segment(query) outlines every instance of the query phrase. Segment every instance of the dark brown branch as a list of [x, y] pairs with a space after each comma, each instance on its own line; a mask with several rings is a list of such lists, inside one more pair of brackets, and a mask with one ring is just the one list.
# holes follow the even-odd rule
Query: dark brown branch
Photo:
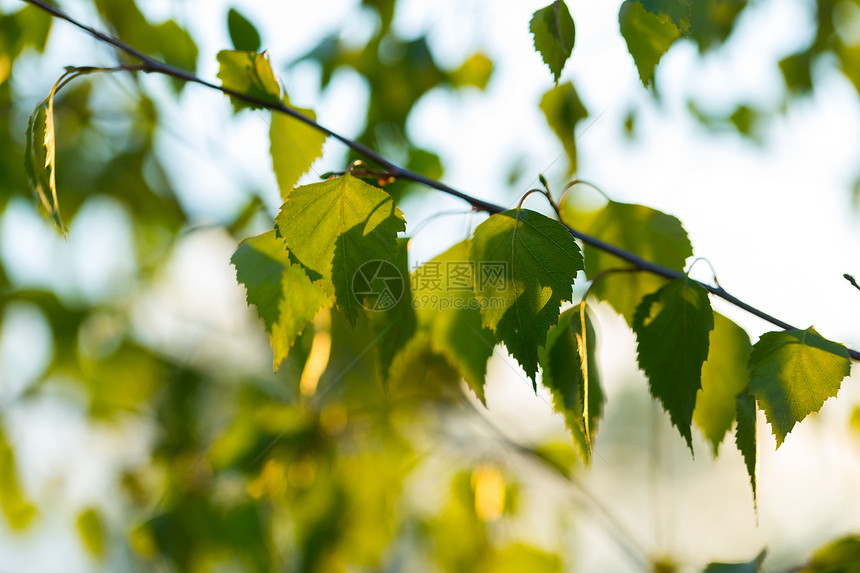
[[[468, 202], [474, 209], [494, 214], [504, 211], [504, 207], [472, 196], [450, 187], [440, 182], [395, 164], [360, 142], [350, 139], [331, 130], [280, 102], [274, 103], [256, 98], [212, 83], [184, 70], [168, 65], [141, 52], [121, 40], [99, 31], [76, 20], [61, 10], [41, 0], [23, 0], [79, 28], [95, 38], [140, 61], [140, 65], [128, 67], [133, 70], [149, 73], [157, 73], [204, 86], [255, 106], [283, 113], [341, 142], [361, 155], [384, 168], [391, 177], [412, 181], [438, 190]], [[685, 276], [683, 272], [662, 266], [646, 260], [633, 253], [576, 230], [568, 227], [572, 236], [593, 247], [611, 254], [641, 270], [669, 279], [676, 279]], [[699, 282], [708, 292], [782, 329], [795, 330], [793, 326], [754, 307], [730, 294], [721, 287]], [[860, 361], [860, 352], [849, 348], [848, 353], [852, 359]]]

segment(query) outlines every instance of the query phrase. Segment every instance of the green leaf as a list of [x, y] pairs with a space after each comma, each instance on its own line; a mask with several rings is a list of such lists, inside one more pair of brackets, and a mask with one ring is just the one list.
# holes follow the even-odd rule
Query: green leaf
[[14, 452], [6, 440], [2, 429], [0, 429], [0, 507], [5, 515], [9, 524], [13, 529], [20, 530], [28, 526], [37, 513], [36, 508], [25, 498], [20, 489], [17, 475]]
[[31, 188], [36, 196], [39, 208], [45, 216], [51, 219], [60, 233], [65, 237], [66, 231], [61, 218], [56, 186], [56, 149], [53, 106], [58, 82], [51, 91], [50, 95], [36, 107], [29, 120], [26, 132], [25, 153], [25, 168]]
[[[322, 156], [323, 146], [326, 139], [326, 135], [306, 124], [285, 114], [273, 111], [270, 128], [270, 151], [272, 159], [274, 172], [276, 176], [282, 199], [286, 200], [302, 175], [308, 172], [315, 160]], [[310, 109], [292, 108], [311, 119], [316, 119], [314, 111]], [[285, 96], [284, 103], [289, 106], [289, 101]]]
[[227, 19], [229, 35], [234, 48], [238, 50], [256, 52], [260, 51], [261, 43], [261, 38], [258, 31], [250, 21], [239, 12], [232, 7], [228, 13]]
[[[193, 39], [189, 33], [173, 20], [168, 20], [154, 28], [159, 40], [159, 48], [164, 60], [168, 64], [193, 73], [196, 69], [198, 54], [198, 49]], [[180, 85], [187, 83], [180, 81]]]
[[692, 279], [684, 277], [675, 280], [643, 299], [635, 314], [632, 327], [637, 336], [639, 365], [649, 378], [651, 394], [660, 401], [692, 451], [692, 439], [691, 426], [697, 393], [701, 387], [702, 366], [708, 355], [709, 333], [714, 327], [714, 318], [707, 292]]
[[577, 169], [577, 157], [576, 142], [574, 130], [578, 122], [588, 116], [588, 112], [582, 103], [572, 83], [565, 83], [548, 90], [541, 99], [540, 106], [550, 127], [562, 143], [569, 160], [568, 174], [574, 173]]
[[756, 573], [760, 570], [766, 556], [766, 550], [762, 550], [752, 561], [741, 563], [711, 563], [705, 568], [704, 573]]
[[805, 567], [798, 569], [798, 573], [858, 573], [860, 569], [860, 535], [849, 535], [830, 543], [818, 549]]
[[516, 209], [493, 215], [476, 228], [469, 248], [469, 257], [475, 264], [476, 279], [475, 290], [481, 306], [483, 324], [493, 330], [534, 382], [538, 363], [538, 347], [545, 344], [548, 329], [558, 321], [560, 303], [572, 300], [572, 284], [577, 272], [584, 269], [582, 255], [574, 239], [562, 224], [536, 212], [523, 209]]
[[[602, 413], [605, 397], [600, 382], [596, 359], [596, 336], [590, 316], [586, 311], [585, 349], [582, 342], [581, 307], [577, 306], [562, 313], [557, 324], [550, 329], [545, 346], [539, 351], [542, 374], [542, 384], [552, 391], [554, 409], [564, 415], [565, 421], [584, 460], [590, 462], [592, 440]], [[588, 428], [585, 423], [585, 395], [586, 379], [588, 386]], [[584, 361], [583, 350], [586, 355]]]
[[393, 359], [412, 337], [415, 332], [417, 322], [410, 285], [408, 266], [408, 239], [398, 239], [396, 256], [391, 261], [385, 260], [362, 266], [353, 285], [361, 284], [361, 289], [372, 294], [364, 299], [364, 307], [368, 310], [371, 327], [375, 338], [380, 374], [383, 380], [387, 380]]
[[757, 410], [755, 397], [745, 391], [737, 397], [736, 404], [737, 423], [735, 437], [735, 442], [744, 459], [745, 464], [750, 480], [754, 502], [757, 494], [757, 461], [758, 451], [756, 425]]
[[459, 388], [460, 375], [450, 364], [447, 359], [434, 350], [426, 332], [420, 332], [404, 342], [403, 346], [396, 355], [391, 363], [388, 385], [389, 396], [398, 398], [417, 395], [423, 398], [437, 398], [454, 395], [453, 391]]
[[746, 366], [751, 348], [749, 337], [743, 329], [724, 316], [714, 312], [714, 329], [710, 332], [708, 357], [702, 368], [702, 388], [698, 394], [693, 419], [713, 446], [713, 451], [715, 458], [721, 442], [735, 420], [737, 396], [748, 386], [749, 376]]
[[[281, 102], [281, 89], [272, 69], [266, 52], [262, 53], [224, 50], [217, 54], [219, 69], [217, 76], [222, 81], [222, 87], [273, 104]], [[260, 107], [235, 98], [230, 97], [235, 111], [247, 108], [257, 109]]]
[[479, 303], [474, 294], [474, 264], [469, 260], [468, 243], [463, 241], [419, 267], [413, 272], [411, 280], [414, 300], [420, 328], [429, 332], [429, 339], [434, 350], [444, 356], [457, 370], [480, 400], [485, 403], [484, 386], [488, 360], [492, 354], [496, 343], [494, 333], [483, 326]]
[[476, 569], [478, 573], [518, 573], [522, 572], [537, 573], [562, 573], [564, 564], [559, 556], [545, 551], [541, 549], [520, 543], [515, 543], [488, 553], [486, 557]]
[[534, 47], [540, 54], [553, 75], [555, 83], [557, 83], [563, 68], [573, 49], [575, 38], [575, 29], [574, 22], [564, 1], [557, 0], [549, 5], [535, 12], [530, 22], [530, 31], [534, 38]]
[[454, 87], [472, 86], [481, 90], [485, 89], [489, 81], [493, 71], [493, 64], [492, 60], [482, 53], [474, 53], [462, 65], [462, 66], [449, 74], [448, 81]]
[[266, 327], [274, 354], [274, 370], [278, 368], [289, 352], [293, 344], [309, 322], [313, 320], [318, 311], [330, 304], [329, 299], [319, 286], [311, 282], [302, 268], [292, 263], [284, 241], [277, 237], [275, 231], [270, 231], [258, 236], [247, 239], [241, 243], [232, 257], [231, 262], [236, 269], [238, 283], [245, 284], [248, 303], [255, 306]]
[[363, 265], [379, 261], [389, 261], [395, 258], [397, 250], [396, 237], [398, 232], [405, 230], [405, 221], [401, 212], [387, 193], [350, 175], [346, 174], [333, 179], [296, 188], [288, 197], [276, 218], [277, 229], [292, 254], [302, 265], [314, 281], [318, 281], [326, 292], [334, 295], [338, 306], [345, 314], [350, 323], [354, 325], [362, 301], [354, 290], [353, 283]]
[[[727, 39], [733, 30], [739, 15], [748, 4], [748, 0], [708, 0], [690, 2], [689, 31], [689, 36], [696, 41], [701, 52], [722, 45]], [[683, 32], [684, 28], [679, 26]]]
[[765, 333], [755, 345], [749, 358], [750, 382], [750, 391], [755, 395], [771, 426], [779, 447], [793, 427], [811, 413], [818, 412], [827, 399], [836, 395], [844, 378], [850, 374], [850, 359], [845, 346], [825, 339], [811, 327], [807, 329]]
[[647, 88], [653, 80], [655, 69], [661, 58], [681, 35], [681, 30], [667, 18], [655, 14], [646, 10], [640, 1], [625, 0], [620, 9], [619, 14], [620, 31], [626, 42], [629, 52], [632, 56], [642, 82]]
[[90, 508], [81, 512], [77, 518], [77, 528], [83, 543], [87, 550], [93, 555], [97, 557], [103, 557], [105, 553], [105, 538], [104, 529], [101, 518], [94, 508]]
[[[657, 16], [663, 21], [671, 21], [685, 36], [690, 28], [691, 15], [693, 0], [639, 0], [643, 7], [649, 12]], [[707, 5], [711, 4], [713, 0], [698, 0], [696, 4]], [[715, 0], [718, 2], [725, 2], [725, 0]]]
[[[645, 206], [611, 201], [595, 215], [574, 211], [565, 200], [561, 206], [564, 222], [585, 233], [629, 251], [645, 259], [676, 270], [683, 271], [686, 259], [692, 255], [693, 251], [685, 230], [677, 218]], [[666, 283], [665, 279], [644, 272], [610, 273], [593, 285], [590, 292], [599, 299], [607, 301], [631, 324], [635, 310], [644, 296], [655, 291]], [[602, 271], [627, 266], [622, 261], [601, 250], [584, 245], [585, 266], [591, 279]]]

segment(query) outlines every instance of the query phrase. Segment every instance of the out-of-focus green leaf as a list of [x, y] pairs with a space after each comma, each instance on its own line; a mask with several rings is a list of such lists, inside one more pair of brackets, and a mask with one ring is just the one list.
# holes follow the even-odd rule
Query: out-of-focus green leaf
[[[645, 259], [676, 270], [683, 271], [686, 259], [692, 255], [692, 246], [680, 221], [674, 217], [645, 206], [611, 201], [601, 210], [595, 214], [576, 211], [565, 202], [560, 205], [564, 222], [581, 231], [634, 253]], [[631, 324], [634, 313], [643, 296], [655, 291], [666, 281], [649, 273], [626, 272], [604, 275], [591, 289], [590, 293], [599, 299], [607, 301]], [[601, 250], [585, 245], [584, 250], [586, 271], [591, 279], [605, 270], [627, 267], [626, 263]]]
[[455, 396], [459, 386], [460, 375], [443, 355], [435, 351], [426, 332], [421, 331], [405, 342], [391, 361], [388, 379], [388, 394], [393, 397], [421, 396], [423, 398], [438, 399]]
[[33, 5], [27, 5], [13, 14], [0, 14], [0, 85], [2, 85], [11, 74], [15, 61], [25, 48], [31, 47], [40, 53], [45, 49], [53, 18], [44, 11]]
[[469, 56], [461, 67], [449, 73], [448, 77], [451, 85], [455, 87], [472, 86], [482, 90], [486, 88], [493, 71], [493, 64], [492, 60], [482, 53], [476, 53]]
[[738, 17], [748, 4], [748, 0], [691, 0], [690, 5], [689, 34], [697, 43], [701, 52], [721, 45], [726, 41], [733, 30]]
[[353, 283], [364, 264], [393, 260], [397, 252], [396, 233], [405, 230], [405, 221], [401, 212], [387, 193], [348, 174], [333, 179], [296, 188], [288, 197], [276, 219], [278, 231], [292, 254], [305, 268], [313, 280], [320, 280], [324, 291], [335, 296], [339, 308], [343, 311], [351, 324], [355, 324], [361, 301]]
[[756, 573], [760, 570], [766, 556], [766, 550], [762, 550], [752, 561], [741, 563], [711, 563], [705, 568], [704, 573]]
[[806, 566], [798, 569], [798, 573], [860, 573], [860, 536], [854, 535], [849, 535], [825, 545], [816, 551]]
[[530, 31], [534, 38], [534, 47], [540, 54], [553, 75], [556, 84], [567, 60], [571, 55], [575, 40], [575, 27], [574, 22], [566, 5], [563, 0], [555, 0], [553, 3], [535, 12], [530, 22]]
[[860, 93], [860, 43], [850, 46], [840, 45], [837, 52], [840, 62], [842, 70], [845, 75], [852, 83], [859, 95]]
[[787, 86], [791, 91], [799, 93], [805, 93], [811, 91], [812, 87], [812, 59], [813, 53], [809, 50], [808, 50], [788, 56], [779, 62], [779, 66]]
[[673, 281], [643, 299], [635, 314], [632, 327], [637, 336], [639, 365], [648, 377], [651, 394], [659, 400], [692, 451], [692, 439], [691, 426], [696, 397], [701, 385], [702, 366], [708, 355], [709, 333], [714, 327], [714, 318], [707, 292], [687, 276]]
[[[585, 313], [587, 330], [583, 333], [581, 320], [581, 308], [577, 306], [562, 313], [557, 324], [549, 330], [545, 346], [538, 351], [542, 368], [542, 384], [552, 391], [554, 409], [563, 414], [567, 426], [572, 432], [574, 441], [586, 463], [590, 463], [592, 441], [603, 409], [605, 399], [596, 362], [596, 335], [589, 313]], [[588, 398], [587, 414], [584, 406], [586, 394]], [[586, 428], [586, 415], [589, 424]], [[585, 339], [583, 347], [583, 334]], [[586, 380], [588, 388], [586, 393]]]
[[559, 556], [528, 545], [518, 543], [506, 546], [502, 549], [492, 552], [483, 564], [479, 571], [487, 573], [517, 573], [527, 571], [531, 573], [562, 573], [564, 564]]
[[411, 278], [414, 299], [420, 328], [429, 331], [429, 336], [433, 349], [443, 355], [458, 371], [481, 401], [485, 401], [483, 390], [488, 360], [492, 355], [495, 344], [493, 332], [483, 327], [479, 303], [474, 294], [475, 269], [468, 255], [468, 244], [462, 241], [416, 269]]
[[565, 83], [548, 90], [541, 99], [540, 106], [550, 127], [562, 143], [568, 158], [569, 164], [568, 175], [577, 171], [577, 156], [575, 130], [577, 123], [588, 116], [588, 112], [582, 103], [572, 83]]
[[353, 281], [356, 296], [362, 297], [361, 292], [369, 293], [363, 297], [363, 307], [368, 310], [371, 327], [375, 337], [374, 341], [379, 358], [380, 373], [384, 382], [387, 378], [394, 358], [415, 333], [417, 321], [409, 279], [408, 258], [408, 239], [398, 239], [396, 255], [393, 259], [362, 265]]
[[758, 449], [756, 417], [757, 413], [756, 398], [747, 392], [738, 395], [736, 402], [736, 411], [737, 423], [735, 435], [735, 442], [738, 449], [742, 454], [750, 481], [754, 502], [757, 495], [757, 470]]
[[729, 319], [714, 312], [714, 329], [710, 332], [708, 357], [702, 368], [702, 387], [697, 396], [693, 418], [713, 447], [714, 456], [717, 456], [719, 446], [735, 419], [737, 397], [748, 385], [749, 375], [746, 367], [751, 347], [749, 338], [745, 331]]
[[620, 9], [619, 14], [620, 31], [627, 44], [628, 50], [633, 58], [643, 84], [647, 87], [653, 82], [655, 69], [661, 58], [681, 35], [681, 30], [669, 20], [646, 10], [642, 3], [636, 0], [625, 0]]
[[109, 356], [91, 358], [79, 356], [80, 371], [89, 394], [90, 402], [89, 413], [93, 418], [110, 419], [118, 414], [125, 415], [130, 411], [135, 411], [144, 407], [164, 382], [168, 365], [148, 349], [124, 340]]
[[[260, 53], [241, 51], [222, 50], [216, 55], [220, 66], [217, 76], [221, 81], [224, 88], [253, 97], [268, 103], [275, 104], [281, 102], [281, 88], [273, 72], [266, 52]], [[235, 112], [248, 107], [255, 109], [260, 107], [235, 98], [231, 97]]]
[[78, 514], [76, 522], [78, 531], [85, 548], [93, 555], [100, 558], [104, 556], [105, 550], [105, 533], [101, 518], [96, 510], [91, 507]]
[[804, 330], [765, 333], [754, 346], [748, 362], [750, 373], [750, 392], [755, 395], [770, 424], [779, 448], [793, 427], [811, 413], [818, 412], [827, 399], [836, 395], [844, 378], [850, 374], [851, 361], [844, 345], [825, 339], [811, 327]]
[[[198, 49], [190, 34], [172, 19], [157, 25], [150, 24], [135, 2], [124, 0], [95, 0], [96, 7], [115, 35], [144, 53], [156, 57], [160, 56], [167, 63], [190, 72], [195, 72]], [[173, 82], [177, 90], [181, 89], [185, 82], [178, 80]]]
[[569, 476], [580, 458], [577, 453], [575, 448], [571, 446], [569, 442], [551, 442], [530, 448], [531, 453], [540, 458], [553, 469], [563, 476]]
[[198, 49], [190, 34], [173, 20], [168, 20], [154, 28], [159, 40], [159, 50], [164, 60], [168, 64], [193, 73], [197, 68]]
[[387, 33], [390, 28], [393, 18], [396, 4], [395, 0], [362, 0], [361, 4], [365, 6], [372, 6], [377, 12], [380, 18], [382, 34]]
[[319, 286], [311, 282], [302, 268], [292, 263], [284, 241], [277, 237], [274, 230], [241, 242], [230, 261], [236, 268], [238, 282], [246, 286], [248, 304], [253, 304], [266, 325], [274, 355], [274, 365], [275, 371], [287, 355], [296, 339], [319, 311], [331, 302]]
[[[270, 151], [274, 170], [280, 191], [282, 200], [286, 200], [302, 175], [309, 171], [314, 161], [322, 156], [322, 152], [326, 137], [323, 133], [300, 121], [285, 114], [273, 111], [270, 128]], [[317, 119], [312, 109], [293, 108], [299, 113], [311, 119]], [[289, 106], [289, 100], [285, 98], [284, 103]]]
[[231, 8], [228, 12], [227, 18], [228, 30], [232, 44], [235, 50], [258, 52], [261, 46], [261, 38], [255, 26], [243, 15], [234, 8]]
[[470, 260], [474, 262], [476, 275], [475, 290], [480, 303], [484, 325], [492, 329], [534, 382], [538, 364], [538, 348], [545, 343], [548, 329], [558, 321], [560, 303], [572, 299], [572, 285], [577, 272], [584, 269], [582, 255], [574, 239], [562, 224], [536, 212], [524, 209], [515, 209], [493, 215], [476, 228], [469, 249]]
[[19, 486], [14, 453], [10, 444], [6, 441], [4, 433], [0, 429], [0, 506], [9, 524], [13, 529], [20, 530], [26, 528], [37, 514], [36, 508], [22, 493]]

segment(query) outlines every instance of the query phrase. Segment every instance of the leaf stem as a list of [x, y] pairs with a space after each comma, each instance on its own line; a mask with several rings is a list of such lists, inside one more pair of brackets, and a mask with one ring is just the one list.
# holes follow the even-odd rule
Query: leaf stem
[[[124, 70], [157, 73], [200, 85], [253, 105], [285, 114], [339, 141], [361, 155], [388, 170], [391, 177], [412, 181], [464, 200], [478, 210], [496, 214], [506, 210], [502, 206], [467, 194], [438, 181], [397, 165], [362, 143], [348, 138], [318, 123], [281, 102], [269, 102], [213, 83], [184, 70], [169, 65], [143, 53], [123, 41], [82, 23], [43, 0], [21, 0], [43, 10], [55, 17], [66, 21], [100, 41], [138, 60], [140, 65], [120, 66]], [[608, 253], [632, 265], [639, 270], [672, 279], [684, 277], [684, 273], [646, 260], [633, 253], [576, 230], [568, 226], [568, 230], [572, 236], [593, 247]], [[782, 329], [795, 330], [793, 326], [760, 310], [730, 294], [721, 287], [698, 282], [708, 292]], [[860, 352], [848, 348], [851, 358], [860, 362]], [[584, 182], [577, 180], [567, 186]]]

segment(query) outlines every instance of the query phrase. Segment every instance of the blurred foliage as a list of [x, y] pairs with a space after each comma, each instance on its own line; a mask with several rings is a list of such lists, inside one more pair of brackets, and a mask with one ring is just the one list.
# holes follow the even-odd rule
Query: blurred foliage
[[[11, 411], [15, 404], [61, 399], [84, 412], [91, 427], [117, 429], [130, 418], [148, 427], [145, 460], [123, 464], [117, 491], [72, 510], [70, 519], [95, 563], [114, 568], [117, 554], [124, 552], [137, 570], [184, 571], [563, 571], [569, 557], [558, 547], [513, 533], [526, 512], [518, 498], [534, 487], [509, 460], [511, 448], [465, 448], [451, 421], [476, 421], [459, 380], [461, 370], [481, 400], [490, 348], [474, 357], [461, 345], [462, 324], [482, 330], [478, 312], [448, 313], [450, 323], [441, 327], [419, 314], [408, 321], [412, 338], [395, 331], [385, 358], [366, 351], [392, 317], [357, 315], [353, 329], [340, 312], [311, 312], [274, 360], [281, 365], [277, 374], [247, 372], [226, 363], [209, 363], [152, 342], [135, 326], [134, 303], [151, 290], [175, 248], [201, 221], [189, 210], [157, 139], [172, 129], [176, 103], [131, 74], [82, 77], [61, 90], [53, 101], [57, 168], [55, 174], [64, 220], [72, 222], [88, 203], [106, 199], [128, 219], [133, 251], [125, 254], [135, 270], [132, 283], [106, 296], [89, 299], [67, 285], [49, 285], [19, 277], [10, 261], [0, 257], [0, 317], [17, 304], [29, 304], [45, 317], [53, 349], [43, 372], [0, 410], [0, 511], [14, 535], [27, 535], [52, 508], [21, 471]], [[358, 74], [370, 92], [365, 119], [357, 139], [393, 160], [433, 179], [444, 175], [439, 150], [418, 147], [407, 128], [409, 116], [422, 97], [434, 89], [483, 90], [493, 81], [493, 60], [478, 50], [450, 70], [438, 65], [429, 36], [402, 37], [394, 26], [395, 0], [362, 0], [361, 9], [375, 14], [377, 25], [363, 46], [346, 43], [337, 30], [295, 61], [316, 63], [324, 90], [340, 70]], [[51, 18], [33, 6], [0, 13], [0, 208], [4, 226], [15, 206], [34, 205], [24, 168], [26, 120], [45, 95], [29, 83], [53, 32]], [[642, 81], [659, 89], [658, 61], [676, 40], [690, 40], [704, 53], [727, 42], [747, 3], [739, 0], [624, 2], [621, 29], [631, 47]], [[854, 0], [816, 2], [817, 27], [810, 46], [779, 63], [790, 95], [800, 97], [814, 88], [816, 62], [833, 57], [860, 92], [860, 42], [843, 31], [860, 9]], [[690, 245], [677, 219], [630, 205], [612, 202], [599, 215], [574, 214], [587, 223], [582, 228], [669, 266], [681, 267]], [[180, 19], [151, 22], [141, 1], [92, 0], [91, 7], [103, 28], [144, 52], [193, 73], [200, 53], [188, 27]], [[549, 90], [539, 104], [568, 155], [571, 173], [577, 168], [573, 131], [588, 114], [571, 82]], [[517, 449], [532, 464], [566, 477], [581, 467], [569, 445], [552, 443]], [[635, 302], [624, 297], [632, 290], [653, 291], [662, 281], [637, 275], [618, 275], [603, 283], [606, 298], [631, 321]], [[857, 566], [857, 538], [848, 538], [817, 552], [805, 571], [844, 571]], [[255, 23], [233, 7], [222, 16], [234, 49], [253, 52], [266, 47]], [[238, 241], [262, 206], [256, 190], [247, 189], [247, 200], [219, 224]], [[759, 114], [780, 112], [741, 107], [709, 123], [731, 123], [741, 134], [753, 134]], [[569, 425], [585, 449], [582, 395], [558, 395], [570, 412]], [[249, 241], [253, 262], [284, 278], [300, 261], [275, 260]], [[261, 303], [273, 312], [261, 315], [270, 332], [287, 322], [277, 304], [280, 291]], [[657, 253], [633, 236], [668, 228], [672, 241]], [[274, 76], [260, 78], [261, 94], [288, 103]], [[402, 181], [385, 186], [396, 202], [415, 189]], [[598, 252], [584, 251], [589, 269], [610, 268]], [[726, 428], [722, 419], [710, 437], [718, 444]], [[554, 58], [551, 68], [557, 80], [565, 61]], [[294, 169], [277, 175], [290, 183], [299, 177]], [[179, 97], [184, 84], [171, 80], [172, 97]], [[562, 348], [556, 358], [583, 362]], [[558, 503], [558, 516], [569, 518], [569, 507]], [[400, 351], [388, 372], [380, 366]], [[401, 268], [406, 244], [397, 245]]]

